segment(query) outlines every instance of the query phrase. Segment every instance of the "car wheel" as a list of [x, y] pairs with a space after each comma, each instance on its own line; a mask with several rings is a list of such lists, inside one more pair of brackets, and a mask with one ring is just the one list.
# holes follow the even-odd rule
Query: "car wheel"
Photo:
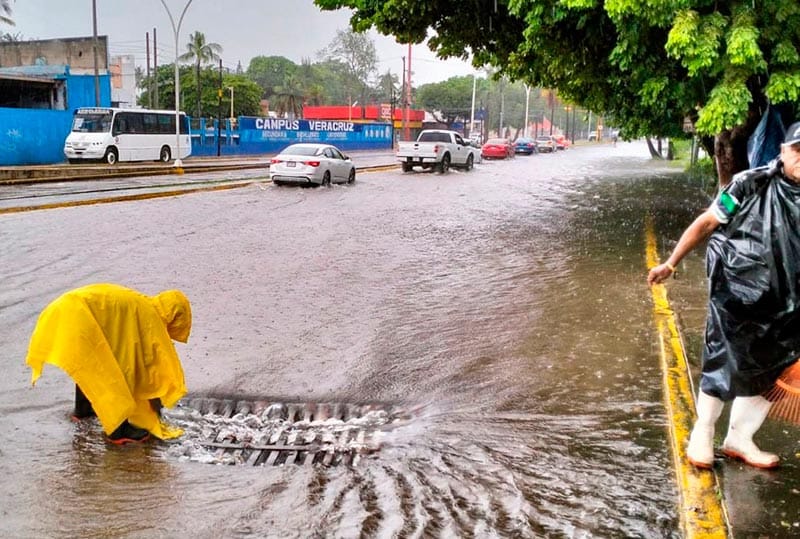
[[325, 172], [322, 179], [322, 186], [330, 186], [331, 184], [331, 178], [330, 171], [325, 171]]
[[443, 174], [448, 172], [449, 170], [450, 162], [450, 158], [449, 154], [445, 154], [442, 158], [442, 159], [439, 165], [439, 172]]
[[171, 157], [171, 151], [169, 147], [170, 146], [166, 146], [166, 145], [161, 148], [160, 152], [159, 161], [163, 163], [167, 163], [170, 161]]
[[401, 162], [401, 167], [403, 172], [410, 172], [413, 170], [413, 166], [411, 164], [403, 162], [402, 164]]
[[106, 163], [110, 165], [115, 165], [118, 161], [118, 153], [116, 148], [111, 147], [106, 150], [103, 160]]
[[356, 171], [353, 167], [350, 171], [347, 182], [349, 184], [351, 184], [355, 182], [356, 175]]
[[465, 167], [467, 171], [471, 170], [473, 167], [474, 162], [474, 158], [472, 154], [470, 154], [467, 159]]

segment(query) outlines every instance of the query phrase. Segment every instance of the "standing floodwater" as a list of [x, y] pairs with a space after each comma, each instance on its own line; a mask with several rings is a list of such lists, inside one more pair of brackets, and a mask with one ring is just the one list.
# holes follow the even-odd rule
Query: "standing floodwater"
[[[3, 488], [2, 536], [30, 537], [679, 537], [677, 504], [645, 270], [643, 225], [654, 207], [664, 202], [674, 207], [660, 227], [679, 231], [705, 202], [702, 191], [664, 165], [651, 161], [643, 143], [617, 144], [481, 164], [469, 173], [434, 174], [387, 172], [360, 175], [354, 185], [308, 190], [264, 185], [147, 201], [78, 207], [0, 216], [0, 328]], [[91, 282], [115, 282], [150, 293], [166, 288], [182, 289], [191, 300], [195, 319], [188, 345], [178, 345], [191, 395], [243, 395], [285, 402], [378, 403], [409, 412], [408, 418], [384, 430], [380, 449], [353, 466], [245, 466], [204, 464], [201, 459], [181, 458], [163, 444], [126, 448], [106, 447], [96, 425], [70, 423], [71, 383], [65, 374], [50, 367], [33, 390], [22, 359], [39, 310], [62, 291]]]

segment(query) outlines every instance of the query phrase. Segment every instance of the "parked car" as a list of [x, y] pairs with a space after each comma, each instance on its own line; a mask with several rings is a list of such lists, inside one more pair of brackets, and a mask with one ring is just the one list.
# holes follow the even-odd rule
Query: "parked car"
[[522, 137], [517, 139], [515, 143], [515, 153], [520, 154], [525, 154], [529, 155], [531, 154], [538, 153], [538, 150], [536, 142], [534, 139]]
[[570, 145], [570, 141], [563, 135], [553, 135], [552, 137], [556, 145], [557, 150], [563, 150], [567, 149]]
[[481, 149], [481, 154], [484, 159], [498, 158], [503, 159], [515, 156], [515, 151], [514, 146], [510, 140], [501, 138], [489, 138]]
[[540, 153], [552, 153], [556, 151], [556, 145], [554, 141], [551, 136], [539, 136], [536, 140], [538, 151]]
[[396, 157], [401, 164], [403, 172], [409, 172], [417, 165], [424, 170], [433, 169], [445, 174], [452, 167], [460, 167], [469, 171], [477, 160], [478, 151], [457, 132], [448, 130], [422, 130], [416, 141], [399, 141]]
[[271, 160], [269, 170], [270, 178], [275, 185], [291, 183], [310, 185], [329, 185], [333, 183], [354, 183], [356, 174], [356, 169], [351, 159], [334, 146], [325, 144], [307, 143], [289, 145]]
[[589, 132], [588, 139], [590, 141], [596, 141], [597, 139], [597, 134], [598, 134], [596, 130]]

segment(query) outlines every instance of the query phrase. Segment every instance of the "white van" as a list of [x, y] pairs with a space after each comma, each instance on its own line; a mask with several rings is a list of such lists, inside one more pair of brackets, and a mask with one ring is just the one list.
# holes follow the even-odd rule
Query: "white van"
[[70, 163], [100, 160], [112, 165], [120, 161], [140, 161], [149, 160], [167, 162], [174, 158], [182, 159], [191, 155], [191, 145], [186, 115], [180, 112], [181, 135], [176, 135], [176, 113], [172, 111], [139, 109], [99, 108], [79, 108], [75, 112], [71, 131], [65, 140], [64, 153]]

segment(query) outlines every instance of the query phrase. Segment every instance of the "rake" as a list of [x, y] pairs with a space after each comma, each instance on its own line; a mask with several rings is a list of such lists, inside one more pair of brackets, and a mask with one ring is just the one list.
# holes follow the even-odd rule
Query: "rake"
[[796, 425], [800, 425], [800, 361], [793, 364], [784, 370], [776, 381], [774, 386], [764, 394], [765, 398], [773, 403], [769, 412], [769, 417], [780, 419], [792, 423]]

